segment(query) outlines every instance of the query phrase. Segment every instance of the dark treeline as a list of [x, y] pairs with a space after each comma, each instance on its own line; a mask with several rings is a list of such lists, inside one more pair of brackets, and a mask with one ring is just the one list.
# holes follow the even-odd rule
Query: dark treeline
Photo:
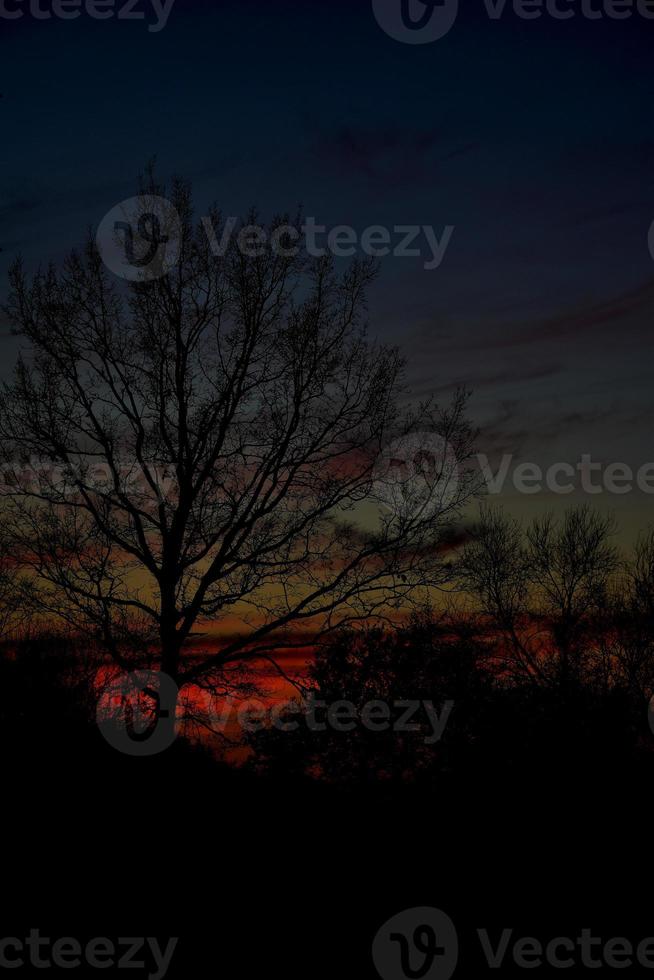
[[404, 785], [438, 789], [444, 780], [506, 778], [515, 783], [563, 778], [572, 781], [617, 774], [651, 773], [653, 740], [647, 707], [654, 691], [654, 533], [642, 535], [630, 560], [622, 559], [612, 541], [614, 522], [584, 507], [568, 511], [562, 519], [539, 518], [526, 528], [500, 511], [484, 510], [453, 571], [461, 591], [447, 613], [424, 612], [397, 631], [348, 631], [319, 650], [309, 678], [315, 701], [330, 704], [346, 699], [356, 706], [358, 718], [369, 702], [431, 701], [439, 713], [446, 702], [453, 702], [441, 739], [430, 745], [431, 723], [422, 709], [411, 720], [415, 731], [372, 730], [359, 723], [347, 734], [327, 724], [322, 731], [306, 724], [306, 708], [299, 702], [287, 721], [303, 721], [291, 732], [270, 726], [249, 736], [257, 771], [318, 777], [334, 783]]
[[[242, 735], [251, 753], [239, 774], [231, 773], [221, 760], [221, 736], [178, 741], [150, 765], [188, 777], [195, 765], [217, 778], [308, 787], [438, 792], [453, 782], [472, 786], [497, 781], [515, 787], [543, 782], [643, 778], [643, 785], [654, 775], [654, 737], [649, 726], [649, 701], [654, 693], [654, 533], [643, 534], [629, 560], [622, 557], [613, 542], [613, 522], [585, 507], [569, 510], [562, 519], [540, 518], [525, 528], [501, 512], [486, 509], [452, 566], [452, 584], [446, 612], [425, 608], [396, 629], [373, 626], [338, 631], [318, 646], [308, 675], [298, 679], [305, 696], [284, 710], [285, 731], [269, 723]], [[18, 767], [28, 758], [49, 759], [64, 772], [77, 760], [81, 769], [93, 767], [122, 779], [124, 767], [138, 767], [106, 744], [94, 723], [102, 652], [68, 636], [22, 625], [0, 658], [0, 726]], [[330, 724], [309, 725], [306, 718], [313, 703], [315, 720], [325, 722], [326, 707], [345, 700], [352, 703], [355, 721], [348, 732]], [[388, 706], [388, 724], [367, 726], [361, 720], [372, 701]], [[401, 731], [394, 725], [409, 702], [421, 704]], [[423, 704], [429, 703], [443, 726], [438, 737]], [[250, 671], [241, 696], [253, 695]]]

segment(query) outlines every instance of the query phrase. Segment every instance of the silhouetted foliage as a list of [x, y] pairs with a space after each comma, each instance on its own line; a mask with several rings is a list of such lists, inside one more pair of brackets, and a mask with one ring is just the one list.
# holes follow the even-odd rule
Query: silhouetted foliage
[[[464, 464], [471, 452], [473, 433], [465, 418], [465, 396], [460, 394], [443, 410], [427, 402], [412, 410], [404, 404], [403, 363], [396, 349], [367, 341], [365, 292], [376, 271], [370, 263], [355, 262], [340, 275], [330, 258], [314, 259], [274, 247], [273, 233], [264, 248], [246, 254], [234, 233], [224, 254], [215, 254], [202, 224], [195, 223], [189, 186], [176, 180], [168, 195], [180, 218], [179, 262], [160, 278], [119, 286], [104, 266], [95, 241], [69, 256], [60, 271], [52, 267], [29, 278], [20, 262], [13, 265], [7, 315], [26, 345], [11, 381], [0, 394], [0, 434], [4, 461], [39, 460], [37, 478], [5, 487], [2, 513], [15, 557], [30, 571], [41, 611], [98, 640], [124, 669], [150, 658], [181, 686], [239, 660], [275, 650], [277, 633], [310, 627], [318, 633], [344, 620], [362, 620], [412, 605], [426, 587], [441, 585], [451, 576], [440, 547], [473, 489], [463, 469], [451, 496], [437, 507], [379, 512], [375, 521], [361, 522], [360, 507], [374, 497], [375, 463], [389, 441], [426, 429], [445, 439], [456, 462]], [[188, 642], [209, 624], [218, 628], [236, 614], [245, 625], [225, 643], [201, 654]], [[150, 172], [140, 190], [145, 195], [166, 195]], [[209, 215], [219, 239], [224, 220], [214, 208]], [[271, 234], [291, 223], [284, 215], [271, 223]]]
[[600, 641], [605, 627], [604, 616], [619, 565], [618, 552], [610, 540], [615, 528], [612, 521], [583, 506], [568, 510], [559, 522], [549, 515], [533, 520], [525, 529], [501, 511], [485, 508], [459, 563], [459, 573], [464, 587], [476, 599], [490, 634], [496, 639], [503, 670], [517, 680], [561, 690], [581, 682]]

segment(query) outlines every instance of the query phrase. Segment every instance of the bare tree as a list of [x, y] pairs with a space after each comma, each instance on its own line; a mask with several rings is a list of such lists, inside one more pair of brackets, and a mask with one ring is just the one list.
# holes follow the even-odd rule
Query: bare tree
[[[3, 509], [16, 553], [38, 582], [41, 608], [98, 637], [123, 668], [141, 661], [146, 653], [179, 684], [215, 677], [235, 662], [273, 654], [280, 642], [286, 647], [343, 622], [381, 617], [412, 602], [425, 587], [440, 587], [450, 575], [441, 544], [473, 489], [464, 464], [471, 454], [473, 434], [465, 418], [466, 395], [459, 393], [444, 411], [428, 403], [411, 410], [404, 407], [403, 363], [396, 350], [368, 342], [365, 330], [365, 290], [376, 272], [370, 264], [356, 262], [339, 275], [329, 259], [314, 260], [272, 243], [287, 242], [289, 217], [274, 219], [265, 244], [244, 251], [233, 235], [223, 255], [216, 254], [201, 223], [194, 222], [189, 186], [175, 180], [168, 196], [179, 217], [179, 259], [161, 277], [120, 284], [107, 272], [94, 240], [68, 257], [61, 271], [51, 267], [29, 279], [20, 261], [13, 266], [7, 314], [26, 346], [0, 398], [0, 433], [6, 463], [30, 463], [30, 475], [4, 487]], [[437, 506], [380, 509], [375, 506], [376, 460], [388, 442], [426, 428], [443, 439], [460, 473], [445, 495], [442, 478], [429, 485], [441, 494]], [[209, 625], [233, 624], [236, 617], [242, 627], [200, 654], [190, 641]], [[145, 195], [166, 195], [150, 173], [140, 191]], [[222, 235], [222, 216], [213, 208], [209, 217], [217, 238]]]
[[460, 567], [463, 583], [478, 599], [492, 629], [501, 640], [500, 649], [505, 658], [505, 666], [513, 673], [545, 685], [562, 687], [578, 679], [602, 638], [603, 614], [609, 600], [613, 578], [619, 567], [618, 553], [609, 540], [614, 530], [613, 521], [584, 506], [567, 510], [559, 522], [550, 515], [534, 520], [524, 531], [518, 522], [498, 510], [484, 509], [471, 541], [465, 548]]
[[649, 701], [654, 694], [654, 530], [650, 529], [639, 536], [636, 543], [632, 560], [625, 565], [624, 574], [615, 593], [610, 612], [610, 621], [604, 634], [602, 651], [607, 674], [612, 684], [620, 686], [639, 701]]
[[10, 553], [5, 542], [0, 540], [0, 643], [25, 623], [26, 606], [24, 601], [29, 592], [28, 584], [20, 574], [15, 560]]
[[32, 583], [21, 567], [21, 562], [14, 552], [12, 538], [0, 524], [0, 644], [6, 641], [14, 641], [24, 637], [30, 632], [34, 612]]

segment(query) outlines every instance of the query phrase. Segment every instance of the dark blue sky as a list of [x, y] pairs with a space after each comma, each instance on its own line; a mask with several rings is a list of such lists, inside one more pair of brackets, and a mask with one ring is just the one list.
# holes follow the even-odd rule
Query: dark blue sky
[[[521, 20], [508, 9], [499, 21], [488, 20], [481, 0], [468, 0], [449, 35], [430, 45], [405, 45], [385, 35], [373, 15], [370, 0], [238, 0], [177, 0], [164, 30], [152, 34], [143, 21], [0, 20], [2, 154], [0, 160], [0, 295], [5, 292], [8, 262], [20, 250], [30, 265], [62, 257], [117, 202], [135, 192], [135, 176], [155, 153], [163, 177], [177, 171], [193, 180], [200, 208], [214, 198], [227, 213], [240, 214], [254, 203], [267, 215], [301, 205], [325, 225], [420, 224], [456, 226], [443, 265], [427, 272], [421, 259], [385, 258], [370, 300], [371, 331], [403, 346], [417, 393], [466, 381], [475, 390], [471, 412], [482, 429], [480, 449], [512, 452], [521, 460], [576, 462], [583, 453], [636, 466], [654, 459], [652, 412], [654, 265], [647, 240], [654, 213], [654, 20]], [[654, 498], [633, 494], [595, 501], [614, 508], [627, 523], [646, 523]], [[9, 370], [17, 345], [3, 326], [3, 371]], [[523, 508], [561, 503], [546, 495], [519, 500]], [[138, 1], [152, 21], [150, 0]]]

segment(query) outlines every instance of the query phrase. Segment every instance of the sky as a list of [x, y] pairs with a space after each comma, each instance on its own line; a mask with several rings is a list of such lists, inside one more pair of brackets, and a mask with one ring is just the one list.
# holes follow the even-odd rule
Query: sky
[[[652, 410], [654, 259], [647, 238], [654, 219], [654, 18], [584, 18], [580, 1], [566, 0], [575, 17], [522, 20], [507, 3], [501, 18], [490, 18], [482, 0], [467, 0], [448, 34], [429, 44], [405, 44], [382, 29], [370, 0], [175, 0], [164, 28], [155, 32], [152, 0], [136, 0], [144, 19], [36, 18], [28, 0], [0, 0], [0, 298], [6, 297], [8, 265], [21, 252], [29, 268], [64, 257], [116, 203], [136, 193], [136, 177], [154, 155], [163, 178], [178, 173], [192, 180], [199, 211], [215, 199], [226, 214], [242, 215], [254, 203], [265, 217], [300, 206], [326, 228], [347, 224], [360, 235], [371, 225], [454, 228], [439, 267], [425, 270], [427, 256], [386, 256], [369, 297], [370, 333], [400, 346], [407, 360], [408, 381], [418, 398], [435, 391], [443, 400], [457, 383], [471, 387], [470, 415], [480, 430], [478, 445], [496, 470], [501, 452], [520, 462], [577, 464], [585, 454], [605, 466], [624, 462], [634, 470], [653, 461]], [[626, 539], [653, 520], [654, 495], [634, 491], [593, 495], [592, 504], [615, 511]], [[498, 498], [519, 515], [560, 508], [585, 494], [519, 493], [509, 478]], [[0, 318], [0, 376], [7, 377], [19, 346]], [[24, 13], [6, 20], [7, 10]]]

